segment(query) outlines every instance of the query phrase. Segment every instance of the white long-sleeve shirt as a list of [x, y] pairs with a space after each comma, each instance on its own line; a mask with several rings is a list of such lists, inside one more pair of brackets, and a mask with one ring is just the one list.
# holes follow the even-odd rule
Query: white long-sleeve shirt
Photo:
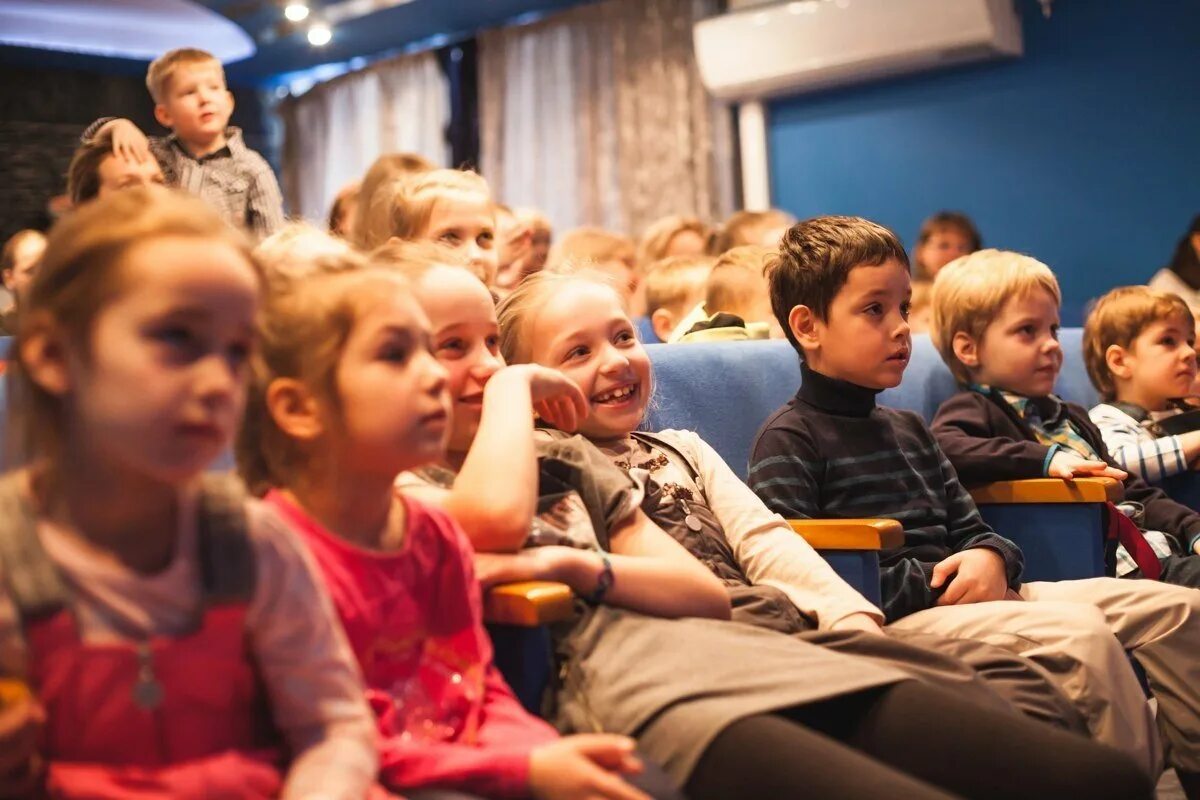
[[1114, 405], [1103, 403], [1089, 410], [1089, 417], [1101, 432], [1105, 445], [1116, 462], [1125, 470], [1137, 474], [1148, 482], [1156, 483], [1165, 478], [1187, 471], [1189, 466], [1184, 454], [1183, 446], [1178, 436], [1156, 437], [1133, 417]]

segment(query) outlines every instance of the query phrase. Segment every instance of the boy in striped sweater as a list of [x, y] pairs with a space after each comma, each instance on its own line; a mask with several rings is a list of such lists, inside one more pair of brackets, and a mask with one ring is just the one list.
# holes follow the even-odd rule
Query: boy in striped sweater
[[1200, 457], [1200, 428], [1173, 435], [1162, 429], [1160, 421], [1195, 408], [1184, 400], [1190, 396], [1197, 371], [1194, 316], [1180, 296], [1142, 286], [1115, 288], [1099, 300], [1086, 321], [1083, 341], [1085, 362], [1090, 379], [1104, 400], [1088, 413], [1114, 460], [1123, 468], [1154, 484], [1193, 469]]
[[1142, 662], [1158, 702], [1158, 726], [1190, 800], [1200, 799], [1200, 665], [1195, 656], [1200, 643], [1200, 592], [1163, 583], [1106, 578], [1053, 582], [1023, 582], [1021, 550], [986, 525], [937, 440], [918, 415], [876, 405], [876, 394], [900, 383], [912, 348], [908, 314], [911, 291], [906, 252], [892, 231], [860, 218], [824, 217], [804, 221], [790, 228], [768, 270], [773, 311], [802, 361], [803, 382], [796, 397], [765, 421], [752, 448], [749, 484], [771, 509], [789, 518], [892, 518], [904, 525], [904, 546], [881, 554], [883, 607], [890, 627], [993, 642], [1039, 662], [1088, 716], [1092, 736], [1142, 758], [1152, 776], [1158, 768], [1155, 737], [1136, 678], [1123, 660], [1127, 648]]

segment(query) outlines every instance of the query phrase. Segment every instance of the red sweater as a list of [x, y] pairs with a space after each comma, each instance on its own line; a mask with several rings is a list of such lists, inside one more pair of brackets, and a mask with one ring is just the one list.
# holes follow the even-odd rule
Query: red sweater
[[266, 498], [303, 537], [324, 577], [362, 671], [381, 735], [381, 782], [396, 791], [434, 786], [498, 797], [527, 797], [530, 750], [557, 738], [556, 730], [523, 709], [493, 663], [491, 644], [483, 624], [481, 593], [474, 576], [471, 545], [456, 523], [446, 514], [405, 497], [408, 528], [402, 549], [385, 553], [362, 549], [337, 537], [276, 491]]

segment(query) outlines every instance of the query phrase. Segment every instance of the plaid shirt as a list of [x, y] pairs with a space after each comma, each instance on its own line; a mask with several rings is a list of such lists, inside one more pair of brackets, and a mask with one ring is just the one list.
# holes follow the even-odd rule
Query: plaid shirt
[[[167, 184], [178, 187], [205, 200], [229, 222], [237, 227], [247, 228], [258, 238], [266, 237], [281, 228], [284, 223], [281, 192], [271, 167], [261, 155], [245, 146], [240, 128], [229, 126], [226, 130], [226, 146], [210, 154], [197, 158], [193, 157], [174, 134], [167, 137], [148, 137], [150, 149], [158, 161]], [[115, 118], [101, 118], [88, 127], [82, 138], [87, 141], [105, 124]]]

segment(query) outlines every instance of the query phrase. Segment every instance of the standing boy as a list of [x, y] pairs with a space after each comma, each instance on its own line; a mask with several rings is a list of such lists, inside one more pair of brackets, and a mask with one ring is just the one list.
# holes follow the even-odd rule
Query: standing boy
[[105, 118], [93, 123], [83, 135], [85, 142], [104, 130], [111, 132], [114, 155], [139, 163], [147, 159], [157, 159], [168, 184], [179, 187], [204, 199], [236, 227], [245, 227], [261, 238], [272, 234], [283, 225], [282, 197], [274, 174], [264, 157], [246, 146], [239, 128], [227, 126], [235, 104], [219, 61], [208, 52], [184, 47], [167, 53], [151, 63], [145, 81], [155, 104], [155, 118], [173, 133], [167, 137], [146, 137], [130, 120]]

